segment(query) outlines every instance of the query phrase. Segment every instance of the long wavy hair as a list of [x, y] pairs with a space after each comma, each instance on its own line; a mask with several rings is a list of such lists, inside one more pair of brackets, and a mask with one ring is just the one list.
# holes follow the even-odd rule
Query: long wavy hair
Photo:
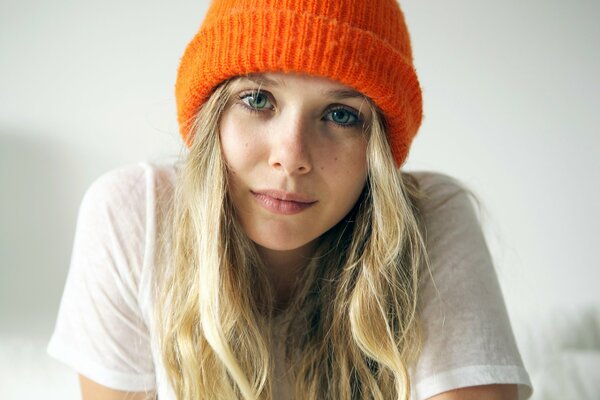
[[227, 167], [222, 156], [218, 131], [220, 118], [231, 97], [230, 79], [218, 87], [199, 111], [193, 124], [194, 139], [189, 152], [179, 167], [171, 201], [164, 211], [159, 230], [162, 234], [158, 251], [156, 318], [161, 356], [170, 382], [178, 399], [272, 399], [275, 382], [275, 360], [273, 348], [276, 335], [283, 338], [286, 371], [294, 399], [408, 399], [411, 391], [409, 368], [419, 355], [422, 341], [417, 314], [418, 282], [423, 266], [428, 266], [422, 221], [416, 203], [423, 195], [414, 176], [397, 170], [386, 137], [385, 120], [371, 101], [366, 99], [374, 117], [364, 131], [367, 138], [368, 177], [362, 195], [347, 216], [319, 238], [315, 253], [300, 273], [286, 309], [276, 316], [275, 293], [255, 246], [242, 229], [228, 193]]

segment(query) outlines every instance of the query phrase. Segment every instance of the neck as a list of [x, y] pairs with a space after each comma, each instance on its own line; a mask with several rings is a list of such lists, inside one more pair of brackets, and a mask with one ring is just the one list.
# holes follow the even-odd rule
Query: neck
[[301, 272], [303, 267], [307, 265], [314, 250], [314, 242], [311, 242], [299, 248], [290, 250], [273, 250], [257, 245], [258, 252], [262, 260], [266, 267], [268, 275], [275, 291], [276, 298], [275, 300], [277, 309], [285, 308], [289, 301], [291, 293], [293, 290], [298, 276]]

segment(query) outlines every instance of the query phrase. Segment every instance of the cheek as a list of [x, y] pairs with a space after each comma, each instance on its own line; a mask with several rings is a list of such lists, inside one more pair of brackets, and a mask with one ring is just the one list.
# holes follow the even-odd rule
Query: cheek
[[252, 151], [254, 149], [251, 145], [253, 141], [251, 130], [245, 129], [241, 129], [242, 125], [231, 119], [225, 118], [221, 125], [219, 130], [222, 154], [224, 159], [232, 173], [242, 170], [254, 155]]
[[341, 148], [331, 149], [322, 153], [320, 160], [319, 170], [329, 176], [330, 181], [334, 182], [338, 186], [343, 187], [362, 186], [366, 178], [367, 174], [366, 146], [361, 140], [351, 145], [345, 146]]
[[322, 162], [319, 167], [320, 173], [326, 183], [328, 202], [329, 207], [336, 210], [332, 217], [341, 218], [352, 208], [359, 197], [365, 185], [367, 174], [366, 147], [360, 143], [356, 143], [356, 147], [346, 148], [346, 151], [332, 151], [323, 154]]

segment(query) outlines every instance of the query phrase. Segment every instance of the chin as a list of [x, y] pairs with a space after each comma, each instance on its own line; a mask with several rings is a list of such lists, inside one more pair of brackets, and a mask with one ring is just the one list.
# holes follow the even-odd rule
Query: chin
[[274, 251], [292, 251], [301, 249], [312, 244], [318, 237], [317, 233], [311, 234], [303, 233], [305, 234], [299, 234], [297, 230], [283, 229], [274, 229], [260, 230], [247, 230], [246, 233], [248, 235], [249, 239], [262, 248]]
[[290, 251], [297, 250], [301, 248], [310, 243], [311, 242], [303, 242], [296, 240], [291, 239], [289, 240], [281, 240], [281, 238], [277, 238], [277, 240], [264, 240], [264, 238], [260, 238], [256, 240], [254, 238], [250, 237], [251, 240], [258, 245], [266, 249], [276, 251]]

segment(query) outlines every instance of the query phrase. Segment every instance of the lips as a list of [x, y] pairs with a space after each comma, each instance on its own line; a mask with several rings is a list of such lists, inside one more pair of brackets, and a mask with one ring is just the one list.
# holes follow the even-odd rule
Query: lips
[[302, 194], [287, 192], [276, 190], [263, 190], [259, 191], [251, 191], [251, 193], [260, 205], [267, 210], [276, 214], [291, 215], [299, 213], [313, 206], [318, 201], [314, 199]]

